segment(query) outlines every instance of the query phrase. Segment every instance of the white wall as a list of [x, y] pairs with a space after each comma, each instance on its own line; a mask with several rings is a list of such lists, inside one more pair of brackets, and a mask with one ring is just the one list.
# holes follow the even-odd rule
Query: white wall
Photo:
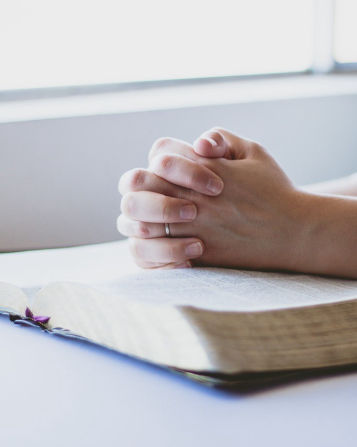
[[341, 176], [357, 171], [357, 95], [339, 95], [327, 97], [277, 100], [226, 105], [196, 107], [168, 110], [18, 122], [0, 124], [0, 156], [1, 164], [0, 187], [0, 251], [90, 243], [118, 239], [115, 223], [119, 210], [120, 199], [117, 190], [117, 182], [120, 175], [129, 168], [146, 165], [146, 155], [153, 141], [160, 136], [171, 136], [192, 141], [204, 130], [216, 125], [224, 126], [238, 133], [262, 142], [278, 160], [294, 181], [300, 184]]

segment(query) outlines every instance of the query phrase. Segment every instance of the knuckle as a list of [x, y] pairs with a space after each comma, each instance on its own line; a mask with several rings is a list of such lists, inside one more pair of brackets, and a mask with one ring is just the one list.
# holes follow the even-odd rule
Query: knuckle
[[137, 225], [137, 237], [142, 238], [146, 238], [150, 237], [150, 230], [148, 225], [144, 222], [138, 222]]
[[150, 171], [151, 171], [155, 174], [160, 176], [164, 178], [168, 174], [171, 169], [174, 162], [174, 156], [167, 154], [163, 154], [156, 156], [152, 161], [150, 165]]
[[172, 139], [168, 137], [159, 137], [154, 143], [153, 147], [159, 149], [165, 147], [169, 144], [171, 143]]
[[172, 156], [166, 154], [158, 157], [157, 161], [157, 165], [160, 172], [168, 172], [172, 166], [173, 160]]
[[140, 190], [145, 183], [146, 177], [146, 170], [137, 168], [126, 172], [122, 176], [119, 181], [118, 189], [119, 187], [119, 192], [123, 195], [129, 191], [133, 191]]
[[145, 170], [141, 169], [133, 169], [130, 174], [129, 181], [129, 188], [132, 190], [136, 190], [143, 186], [145, 183], [146, 174]]
[[171, 138], [167, 137], [160, 137], [154, 142], [149, 152], [149, 159], [150, 159], [156, 155], [159, 151], [168, 146], [171, 142], [172, 141]]

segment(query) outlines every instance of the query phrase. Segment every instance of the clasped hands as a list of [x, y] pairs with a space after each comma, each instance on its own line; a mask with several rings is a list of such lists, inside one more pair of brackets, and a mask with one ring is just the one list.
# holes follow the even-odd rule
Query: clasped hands
[[[260, 269], [301, 270], [302, 254], [308, 241], [305, 219], [308, 196], [295, 187], [277, 163], [260, 144], [240, 137], [223, 128], [214, 128], [200, 136], [193, 145], [173, 138], [161, 138], [154, 143], [149, 154], [149, 165], [147, 169], [136, 169], [126, 172], [120, 179], [119, 190], [122, 195], [121, 212], [117, 222], [118, 230], [124, 235], [129, 237], [131, 250], [137, 264], [144, 268], [175, 268], [196, 265]], [[164, 223], [169, 223], [171, 237], [166, 237]]]

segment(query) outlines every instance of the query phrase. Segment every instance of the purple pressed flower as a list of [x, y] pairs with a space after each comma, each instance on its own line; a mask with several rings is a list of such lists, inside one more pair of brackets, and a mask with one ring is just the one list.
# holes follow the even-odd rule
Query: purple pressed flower
[[34, 318], [34, 316], [31, 310], [27, 307], [26, 306], [25, 315], [26, 317], [32, 319]]
[[47, 324], [50, 319], [50, 317], [46, 316], [34, 316], [33, 312], [27, 307], [25, 311], [25, 316], [30, 319], [36, 322], [43, 324]]
[[34, 319], [34, 321], [39, 322], [43, 324], [47, 324], [50, 319], [50, 317], [46, 316], [36, 316], [32, 319]]

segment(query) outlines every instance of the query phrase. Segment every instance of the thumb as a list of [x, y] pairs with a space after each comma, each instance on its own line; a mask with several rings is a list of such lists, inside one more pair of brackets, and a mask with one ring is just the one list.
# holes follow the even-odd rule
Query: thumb
[[240, 137], [223, 128], [215, 128], [212, 129], [203, 133], [193, 144], [194, 152], [203, 157], [212, 158], [241, 159], [247, 158], [249, 154], [249, 151], [253, 142], [249, 140]]

